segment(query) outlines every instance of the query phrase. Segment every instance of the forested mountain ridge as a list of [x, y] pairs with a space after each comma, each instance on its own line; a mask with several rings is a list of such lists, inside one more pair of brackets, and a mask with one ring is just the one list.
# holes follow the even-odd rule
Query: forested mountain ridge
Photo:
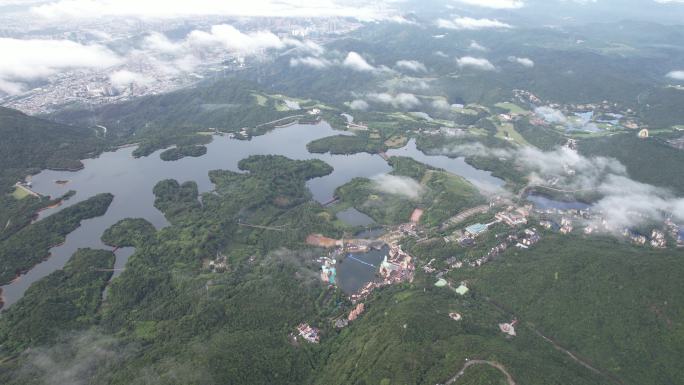
[[80, 159], [92, 154], [103, 148], [103, 141], [97, 137], [93, 129], [72, 126], [26, 115], [16, 110], [0, 107], [0, 154], [1, 186], [5, 188], [12, 184], [26, 172], [46, 168], [75, 169], [81, 167]]
[[81, 159], [97, 154], [105, 148], [104, 140], [98, 137], [95, 130], [81, 127], [62, 124], [30, 116], [16, 110], [0, 107], [0, 223], [0, 240], [5, 239], [28, 224], [37, 210], [50, 204], [50, 200], [26, 194], [19, 196], [13, 196], [14, 184], [18, 181], [43, 169], [78, 169], [82, 167]]

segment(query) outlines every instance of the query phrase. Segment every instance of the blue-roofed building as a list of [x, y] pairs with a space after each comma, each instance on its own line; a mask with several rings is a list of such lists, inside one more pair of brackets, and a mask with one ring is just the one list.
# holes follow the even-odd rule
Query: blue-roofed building
[[486, 231], [488, 228], [488, 226], [484, 224], [478, 223], [473, 225], [466, 227], [465, 231], [470, 235], [474, 237], [475, 237]]

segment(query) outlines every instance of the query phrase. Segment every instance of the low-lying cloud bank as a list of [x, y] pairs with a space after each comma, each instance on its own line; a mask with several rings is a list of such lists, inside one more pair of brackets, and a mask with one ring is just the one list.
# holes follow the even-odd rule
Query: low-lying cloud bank
[[379, 191], [391, 194], [401, 195], [413, 200], [418, 199], [425, 191], [423, 186], [413, 179], [406, 177], [386, 174], [377, 176], [372, 179], [375, 188]]
[[669, 214], [677, 221], [684, 221], [684, 198], [677, 197], [669, 190], [636, 181], [630, 178], [624, 165], [615, 159], [603, 157], [587, 157], [565, 147], [546, 152], [532, 147], [509, 149], [495, 149], [489, 148], [479, 144], [459, 145], [445, 148], [441, 151], [447, 155], [492, 157], [506, 161], [527, 173], [530, 186], [547, 186], [561, 192], [576, 193], [598, 193], [600, 198], [593, 207], [601, 213], [611, 231], [620, 232], [625, 228], [632, 228], [652, 222], [662, 222]]
[[669, 78], [676, 80], [684, 81], [684, 70], [680, 70], [676, 71], [673, 71], [669, 72], [666, 76]]
[[21, 358], [23, 364], [16, 374], [18, 379], [26, 379], [26, 383], [55, 384], [83, 385], [90, 384], [96, 374], [105, 372], [107, 368], [115, 367], [133, 355], [135, 348], [129, 345], [125, 345], [113, 337], [98, 334], [93, 331], [83, 331], [65, 337], [59, 342], [48, 348], [39, 347], [34, 349], [27, 350]]
[[461, 68], [468, 68], [480, 70], [485, 71], [495, 71], [496, 67], [488, 60], [484, 58], [478, 58], [470, 56], [464, 56], [466, 57], [457, 58], [456, 61], [457, 65]]
[[529, 68], [531, 68], [535, 66], [535, 65], [534, 61], [529, 58], [523, 57], [510, 56], [508, 59], [510, 62], [519, 64], [524, 67]]
[[435, 24], [440, 28], [458, 30], [471, 30], [494, 29], [508, 29], [513, 28], [513, 26], [495, 19], [464, 17], [458, 17], [451, 19], [438, 19]]
[[350, 69], [362, 72], [370, 72], [376, 69], [364, 59], [361, 55], [357, 53], [352, 51], [353, 52], [349, 52], [347, 56], [343, 62], [343, 66], [350, 68]]
[[595, 132], [599, 131], [599, 127], [589, 119], [584, 117], [577, 117], [569, 118], [560, 110], [547, 106], [536, 107], [534, 111], [537, 116], [550, 124], [564, 125], [567, 130]]
[[396, 65], [398, 68], [414, 72], [427, 72], [427, 70], [426, 66], [422, 63], [418, 61], [412, 60], [401, 60], [396, 62]]
[[314, 55], [310, 56], [295, 57], [290, 59], [290, 66], [293, 67], [302, 66], [320, 70], [334, 67], [338, 67], [350, 69], [359, 72], [373, 73], [394, 72], [386, 66], [374, 66], [364, 57], [360, 54], [354, 51], [350, 51], [343, 60], [337, 59], [330, 59], [319, 57], [324, 53], [324, 49], [321, 47], [316, 52], [308, 51]]
[[86, 45], [67, 40], [18, 39], [10, 38], [0, 38], [0, 52], [5, 53], [0, 61], [0, 91], [10, 94], [17, 94], [25, 89], [25, 83], [45, 78], [66, 70], [75, 68], [90, 69], [102, 69], [119, 64], [123, 61], [119, 56], [104, 46], [95, 44], [91, 45]]
[[[330, 62], [318, 57], [325, 52], [324, 48], [312, 41], [289, 38], [281, 38], [267, 30], [244, 33], [231, 25], [219, 24], [211, 27], [207, 30], [193, 30], [182, 39], [172, 40], [159, 32], [151, 32], [136, 46], [125, 51], [117, 53], [101, 44], [83, 44], [68, 40], [57, 40], [0, 38], [0, 50], [4, 55], [0, 63], [0, 92], [12, 95], [24, 92], [32, 82], [44, 81], [57, 74], [77, 70], [111, 71], [109, 77], [113, 87], [119, 89], [131, 84], [144, 85], [151, 83], [154, 79], [130, 69], [142, 67], [141, 63], [155, 69], [154, 73], [173, 75], [192, 72], [203, 63], [204, 58], [212, 52], [216, 56], [228, 54], [236, 54], [244, 57], [261, 53], [271, 49], [276, 50], [288, 49], [309, 56], [294, 60], [293, 65], [299, 64], [322, 68], [328, 66]], [[373, 69], [357, 54], [351, 53], [344, 65], [359, 70]]]
[[386, 93], [372, 93], [365, 95], [368, 101], [380, 104], [390, 105], [396, 108], [410, 109], [422, 105], [421, 101], [413, 94], [407, 93], [401, 93], [394, 95]]
[[119, 89], [123, 89], [135, 85], [144, 87], [150, 84], [153, 80], [145, 75], [143, 74], [126, 70], [121, 70], [115, 72], [110, 75], [110, 82], [114, 88]]
[[[350, 17], [366, 21], [389, 19], [396, 16], [390, 12], [382, 11], [383, 7], [375, 7], [359, 2], [354, 3], [331, 0], [261, 0], [237, 1], [195, 0], [191, 1], [181, 0], [61, 0], [57, 1], [46, 1], [46, 4], [37, 5], [31, 8], [31, 12], [34, 16], [50, 20], [79, 19], [91, 19], [105, 17], [134, 17], [146, 19], [165, 19], [208, 16], [254, 17]], [[384, 9], [393, 9], [389, 4]]]
[[369, 104], [365, 101], [360, 99], [357, 99], [350, 102], [349, 107], [353, 110], [365, 111], [369, 108]]
[[521, 0], [456, 0], [457, 2], [469, 5], [481, 7], [485, 8], [498, 9], [515, 9], [523, 7], [525, 4], [525, 2]]

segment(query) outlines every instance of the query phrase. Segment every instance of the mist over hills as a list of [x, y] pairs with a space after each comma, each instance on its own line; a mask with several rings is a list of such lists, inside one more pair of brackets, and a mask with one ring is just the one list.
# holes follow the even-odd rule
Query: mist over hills
[[0, 384], [196, 384], [434, 384], [665, 385], [684, 383], [684, 280], [684, 2], [676, 0], [511, 0], [307, 1], [0, 0], [0, 291]]

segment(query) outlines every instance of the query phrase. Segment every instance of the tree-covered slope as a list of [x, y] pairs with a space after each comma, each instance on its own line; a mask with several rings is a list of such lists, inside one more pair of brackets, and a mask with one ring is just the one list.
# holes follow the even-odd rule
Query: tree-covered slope
[[0, 175], [3, 189], [15, 182], [28, 170], [51, 168], [76, 169], [82, 166], [79, 160], [97, 151], [101, 145], [93, 130], [56, 123], [46, 120], [29, 116], [15, 110], [0, 107], [0, 135], [2, 139], [0, 143]]
[[103, 250], [81, 249], [74, 254], [62, 270], [56, 271], [32, 285], [20, 300], [0, 317], [0, 349], [3, 355], [17, 353], [28, 347], [33, 347], [55, 342], [57, 338], [72, 330], [81, 330], [93, 324], [96, 319], [102, 297], [102, 293], [110, 277], [115, 258], [112, 252]]
[[597, 238], [574, 236], [562, 236], [558, 234], [546, 237], [535, 247], [528, 250], [511, 249], [498, 260], [480, 269], [455, 271], [452, 276], [456, 281], [466, 279], [472, 282], [472, 289], [480, 296], [489, 298], [519, 318], [522, 324], [539, 331], [570, 351], [626, 384], [675, 384], [684, 382], [684, 372], [678, 363], [684, 352], [684, 288], [680, 278], [684, 273], [684, 262], [681, 251], [670, 249], [660, 251], [637, 247], [608, 238]]
[[7, 284], [17, 276], [33, 267], [33, 266], [49, 256], [49, 249], [63, 243], [67, 235], [80, 226], [83, 220], [104, 215], [114, 197], [109, 193], [100, 194], [62, 210], [44, 219], [29, 225], [4, 240], [0, 242], [0, 284]]

